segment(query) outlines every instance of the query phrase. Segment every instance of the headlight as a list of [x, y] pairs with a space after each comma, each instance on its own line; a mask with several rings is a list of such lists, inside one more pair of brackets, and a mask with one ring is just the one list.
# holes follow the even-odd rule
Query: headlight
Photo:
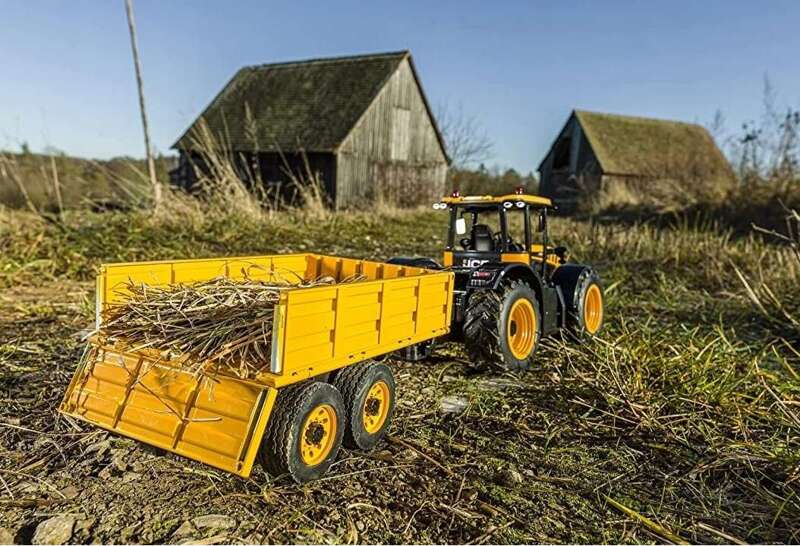
[[517, 201], [516, 204], [516, 205], [518, 208], [522, 208], [525, 207], [525, 203], [521, 201]]
[[447, 208], [447, 204], [445, 203], [434, 203], [433, 205], [433, 209], [438, 210], [443, 210]]
[[504, 208], [509, 209], [513, 206], [513, 203], [511, 202], [504, 202], [503, 205]]

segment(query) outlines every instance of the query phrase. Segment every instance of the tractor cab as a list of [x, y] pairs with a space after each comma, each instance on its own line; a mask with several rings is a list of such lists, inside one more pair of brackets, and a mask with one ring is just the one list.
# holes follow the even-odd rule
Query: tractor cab
[[438, 210], [449, 210], [450, 216], [448, 237], [443, 259], [444, 265], [456, 270], [473, 269], [488, 263], [522, 263], [536, 268], [543, 277], [547, 277], [565, 261], [566, 248], [560, 247], [554, 248], [548, 245], [547, 212], [553, 207], [549, 198], [524, 194], [520, 187], [514, 194], [499, 196], [461, 196], [457, 191], [433, 206]]

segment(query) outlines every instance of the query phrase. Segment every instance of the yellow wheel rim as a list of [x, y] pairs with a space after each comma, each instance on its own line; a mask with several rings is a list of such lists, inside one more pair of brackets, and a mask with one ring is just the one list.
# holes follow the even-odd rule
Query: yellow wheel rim
[[583, 312], [584, 316], [584, 324], [586, 329], [590, 334], [594, 334], [599, 330], [603, 316], [603, 306], [602, 295], [600, 289], [596, 284], [592, 284], [587, 290], [585, 296]]
[[513, 356], [519, 360], [523, 360], [529, 357], [534, 347], [537, 326], [536, 321], [536, 317], [532, 303], [527, 298], [521, 298], [513, 303], [509, 315], [507, 327], [507, 338], [509, 347]]
[[337, 434], [337, 417], [335, 409], [331, 405], [323, 404], [313, 409], [306, 419], [301, 430], [300, 447], [301, 458], [306, 465], [315, 466], [324, 460], [332, 450]]
[[388, 386], [384, 381], [380, 380], [372, 385], [364, 402], [362, 413], [363, 417], [364, 428], [368, 434], [374, 434], [381, 430], [388, 416], [390, 404], [390, 391]]

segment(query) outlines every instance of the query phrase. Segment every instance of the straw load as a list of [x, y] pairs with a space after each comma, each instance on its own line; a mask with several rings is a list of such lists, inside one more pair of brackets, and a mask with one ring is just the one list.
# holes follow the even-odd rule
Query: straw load
[[164, 359], [169, 359], [192, 373], [229, 373], [241, 378], [251, 378], [269, 367], [270, 362], [274, 308], [284, 290], [336, 283], [332, 277], [325, 277], [299, 284], [270, 283], [248, 279], [237, 281], [222, 277], [203, 282], [160, 287], [130, 282], [124, 285], [125, 302], [104, 309], [99, 336], [102, 341], [122, 347], [129, 351], [148, 349], [158, 350]]

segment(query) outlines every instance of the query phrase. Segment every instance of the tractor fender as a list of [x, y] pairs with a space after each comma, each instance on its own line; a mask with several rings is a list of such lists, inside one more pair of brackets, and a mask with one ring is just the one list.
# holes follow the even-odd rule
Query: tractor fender
[[389, 259], [385, 262], [394, 265], [398, 265], [423, 268], [426, 269], [441, 270], [442, 266], [433, 259], [425, 257], [417, 257], [397, 256]]
[[542, 283], [539, 274], [532, 268], [528, 265], [520, 263], [485, 263], [471, 271], [468, 287], [475, 289], [491, 289], [496, 291], [504, 281], [517, 280], [523, 280], [541, 296]]
[[580, 264], [564, 264], [556, 269], [551, 278], [552, 282], [559, 288], [563, 296], [563, 300], [566, 307], [564, 315], [570, 312], [575, 312], [579, 307], [580, 303], [578, 300], [580, 294], [578, 289], [587, 278], [592, 277], [596, 278], [600, 283], [599, 276], [591, 266]]

